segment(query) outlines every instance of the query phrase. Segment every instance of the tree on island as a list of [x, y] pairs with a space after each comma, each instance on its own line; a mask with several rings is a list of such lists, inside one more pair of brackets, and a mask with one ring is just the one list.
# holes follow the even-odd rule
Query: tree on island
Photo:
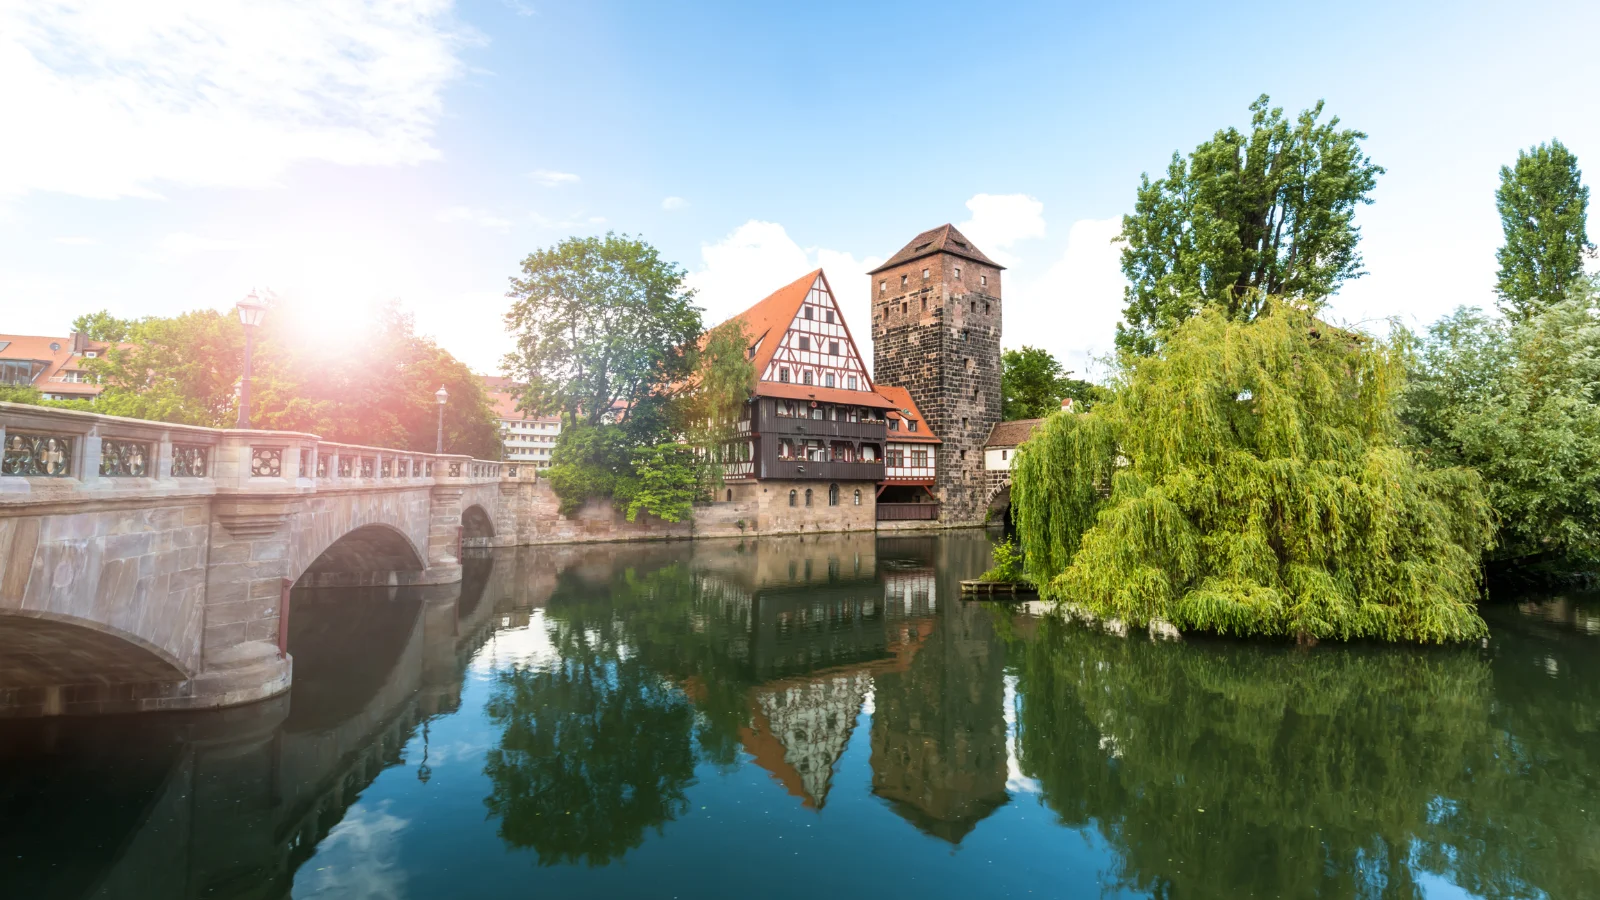
[[1591, 568], [1600, 563], [1600, 288], [1582, 279], [1557, 303], [1534, 302], [1508, 320], [1487, 317], [1480, 310], [1463, 308], [1435, 324], [1418, 342], [1404, 413], [1412, 441], [1435, 465], [1470, 466], [1481, 473], [1500, 528], [1493, 559], [1497, 568]]
[[1594, 245], [1588, 242], [1586, 227], [1588, 188], [1582, 184], [1576, 157], [1557, 139], [1519, 153], [1515, 166], [1501, 166], [1501, 184], [1496, 193], [1496, 204], [1503, 226], [1505, 241], [1496, 254], [1500, 266], [1496, 287], [1502, 311], [1513, 320], [1524, 320], [1540, 309], [1562, 302], [1583, 276], [1584, 256], [1594, 252]]
[[522, 276], [511, 278], [512, 307], [505, 317], [517, 346], [505, 359], [504, 370], [522, 384], [518, 407], [532, 414], [561, 415], [564, 425], [546, 475], [560, 499], [563, 514], [573, 514], [588, 498], [608, 498], [631, 519], [644, 511], [674, 522], [687, 517], [717, 471], [711, 461], [723, 442], [717, 429], [729, 429], [755, 378], [739, 333], [702, 335], [700, 312], [678, 266], [662, 259], [654, 246], [629, 236], [610, 233], [603, 237], [573, 238], [530, 254], [522, 263]]
[[1001, 393], [1002, 397], [1002, 419], [1007, 420], [1040, 418], [1058, 410], [1063, 399], [1071, 397], [1080, 408], [1086, 408], [1101, 396], [1102, 390], [1092, 383], [1070, 377], [1073, 373], [1065, 368], [1047, 350], [1024, 345], [1020, 350], [1006, 350], [1002, 355]]
[[1267, 296], [1288, 296], [1315, 305], [1345, 282], [1362, 274], [1354, 212], [1365, 203], [1383, 169], [1371, 162], [1360, 147], [1364, 132], [1340, 128], [1337, 116], [1321, 123], [1322, 101], [1290, 123], [1264, 94], [1250, 106], [1252, 117], [1249, 135], [1230, 127], [1219, 131], [1185, 158], [1175, 151], [1164, 179], [1141, 176], [1134, 213], [1123, 217], [1121, 262], [1129, 285], [1125, 290], [1127, 305], [1115, 341], [1122, 352], [1147, 356], [1160, 347], [1165, 335], [1206, 306], [1218, 306], [1230, 318], [1248, 321], [1260, 312]]
[[1085, 415], [1053, 416], [1019, 449], [1012, 473], [1018, 532], [1027, 551], [1027, 568], [1044, 595], [1138, 626], [1160, 617], [1183, 629], [1249, 635], [1443, 642], [1479, 637], [1486, 629], [1474, 606], [1480, 592], [1479, 561], [1493, 534], [1493, 518], [1476, 473], [1460, 467], [1429, 469], [1399, 444], [1398, 401], [1404, 378], [1403, 354], [1394, 344], [1327, 326], [1299, 304], [1272, 298], [1248, 323], [1210, 306], [1169, 334], [1158, 355], [1130, 358], [1116, 394]]

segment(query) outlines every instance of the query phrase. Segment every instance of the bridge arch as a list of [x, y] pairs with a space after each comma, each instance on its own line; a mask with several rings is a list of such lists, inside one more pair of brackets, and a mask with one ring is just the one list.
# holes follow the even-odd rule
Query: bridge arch
[[489, 540], [496, 535], [492, 516], [481, 504], [473, 503], [464, 507], [461, 518], [462, 542], [463, 547], [481, 548], [489, 546]]
[[330, 541], [294, 579], [295, 586], [345, 586], [387, 584], [396, 572], [422, 572], [426, 567], [426, 557], [410, 536], [400, 529], [386, 523], [370, 523], [357, 527]]
[[136, 692], [150, 697], [170, 693], [192, 676], [186, 666], [170, 652], [113, 626], [85, 618], [49, 613], [0, 615], [0, 678], [0, 696], [6, 697], [6, 712], [61, 713], [70, 702], [73, 711], [92, 711], [98, 704], [111, 704], [130, 698]]

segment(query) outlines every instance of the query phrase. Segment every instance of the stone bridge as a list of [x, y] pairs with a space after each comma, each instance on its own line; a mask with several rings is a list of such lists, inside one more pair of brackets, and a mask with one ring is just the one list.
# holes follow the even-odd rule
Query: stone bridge
[[201, 428], [0, 402], [0, 717], [233, 706], [287, 691], [293, 667], [286, 648], [291, 587], [374, 584], [443, 585], [462, 580], [461, 547], [517, 543], [512, 500], [534, 471], [498, 462], [330, 442], [305, 433]]

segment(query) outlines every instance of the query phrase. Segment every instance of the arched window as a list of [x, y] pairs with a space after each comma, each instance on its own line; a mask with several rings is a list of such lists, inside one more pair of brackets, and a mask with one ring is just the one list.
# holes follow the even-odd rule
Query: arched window
[[797, 504], [797, 491], [793, 489], [789, 493], [789, 506], [794, 508]]
[[828, 493], [828, 506], [839, 506], [839, 488], [837, 484], [831, 484]]
[[862, 502], [862, 492], [857, 488], [854, 493], [854, 506], [860, 506]]
[[733, 492], [730, 487], [726, 492], [726, 498], [727, 502], [733, 502]]
[[812, 504], [813, 494], [812, 489], [808, 488], [805, 492], [805, 506], [809, 508]]

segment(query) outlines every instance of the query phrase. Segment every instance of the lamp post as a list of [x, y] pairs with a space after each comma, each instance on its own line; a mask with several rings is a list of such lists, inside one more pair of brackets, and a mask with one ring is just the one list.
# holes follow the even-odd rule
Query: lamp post
[[249, 429], [249, 385], [251, 377], [253, 341], [253, 330], [263, 321], [267, 307], [253, 291], [237, 303], [237, 311], [245, 332], [245, 349], [239, 395], [239, 404], [236, 428]]
[[443, 433], [442, 424], [444, 408], [449, 395], [442, 384], [435, 395], [438, 406], [438, 425], [436, 445], [436, 454], [442, 454], [443, 450]]

